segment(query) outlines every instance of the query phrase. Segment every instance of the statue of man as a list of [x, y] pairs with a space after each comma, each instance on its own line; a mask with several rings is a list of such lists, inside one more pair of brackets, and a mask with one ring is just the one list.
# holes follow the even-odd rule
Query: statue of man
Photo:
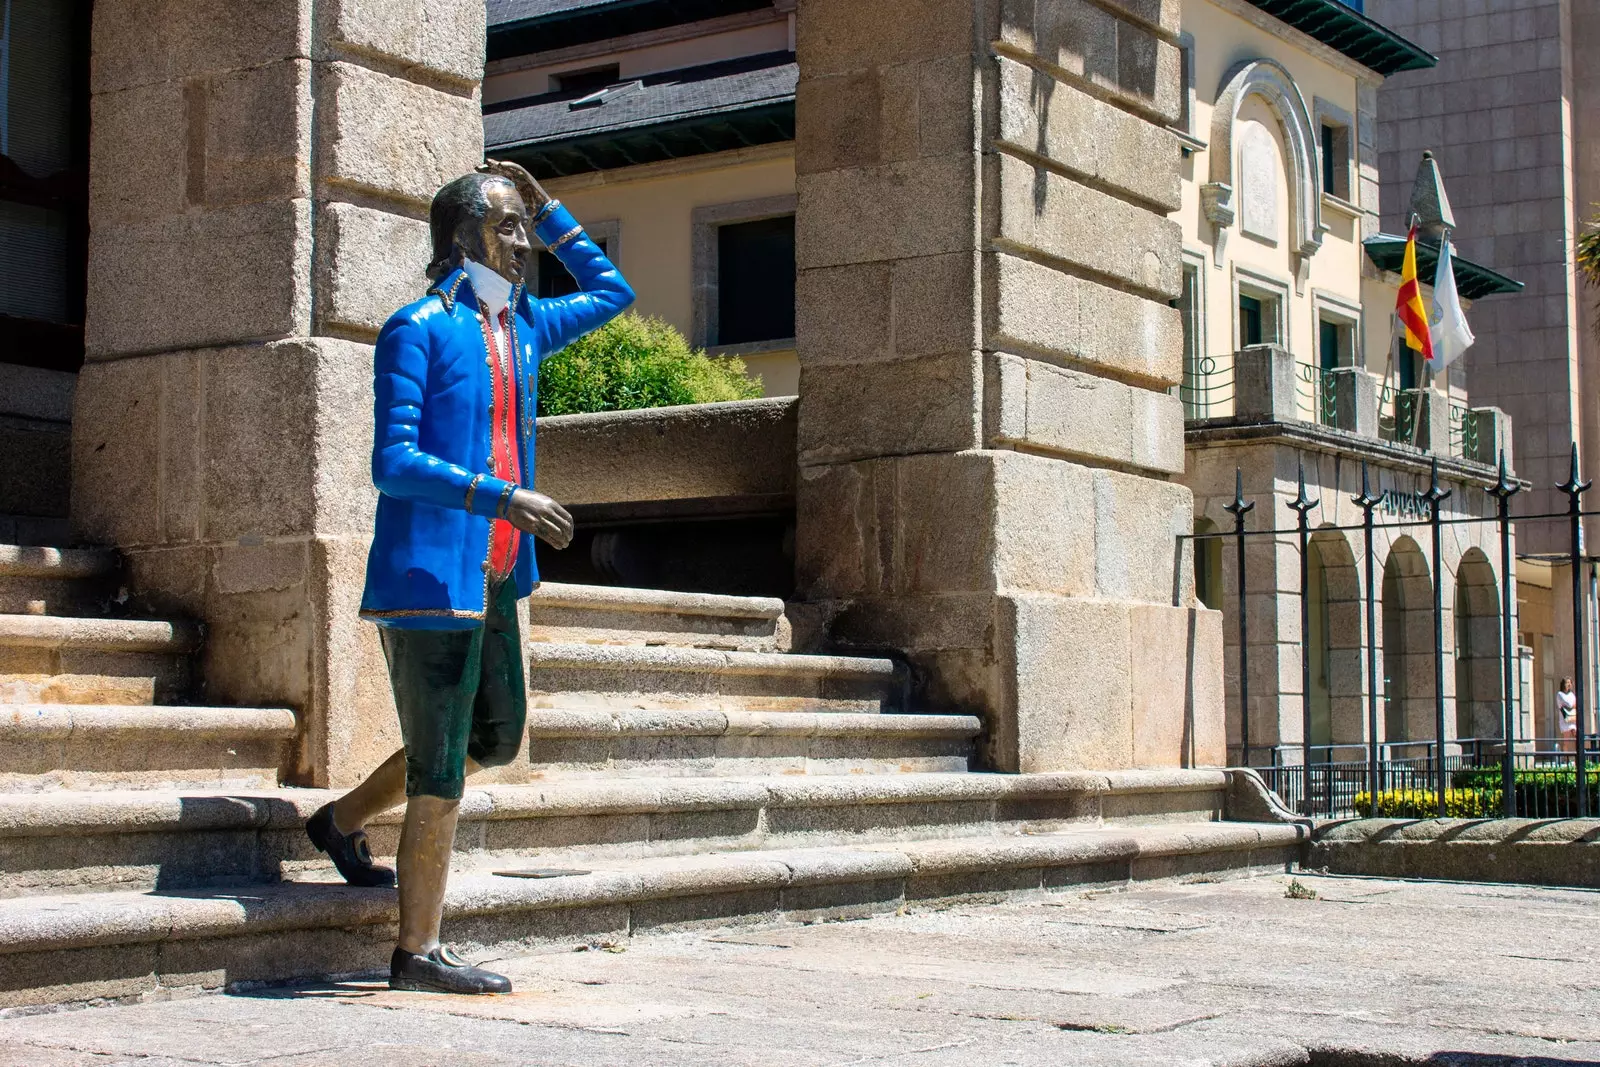
[[[561, 549], [571, 541], [574, 521], [558, 503], [533, 490], [537, 368], [540, 360], [616, 316], [635, 299], [629, 285], [568, 212], [518, 164], [490, 161], [439, 189], [429, 211], [433, 250], [428, 295], [396, 312], [380, 332], [375, 352], [375, 435], [372, 469], [380, 493], [361, 615], [379, 625], [404, 744], [360, 785], [307, 820], [307, 834], [353, 886], [391, 886], [396, 872], [374, 865], [363, 828], [371, 818], [405, 800], [406, 812], [398, 851], [399, 935], [389, 971], [391, 988], [458, 993], [510, 992], [508, 978], [467, 964], [439, 942], [441, 918], [459, 804], [467, 773], [511, 762], [520, 751], [527, 711], [517, 604], [538, 582], [532, 534]], [[546, 301], [530, 297], [524, 284], [531, 234], [543, 242], [580, 284], [580, 292]]]

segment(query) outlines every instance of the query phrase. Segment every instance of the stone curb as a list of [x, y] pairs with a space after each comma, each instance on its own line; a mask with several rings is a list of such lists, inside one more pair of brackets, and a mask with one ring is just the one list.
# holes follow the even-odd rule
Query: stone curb
[[114, 552], [98, 549], [66, 549], [47, 547], [0, 544], [0, 578], [41, 578], [67, 580], [103, 577], [115, 573], [118, 568], [118, 558]]
[[528, 735], [535, 738], [605, 738], [654, 736], [671, 737], [702, 736], [865, 737], [872, 736], [907, 737], [948, 737], [968, 740], [982, 731], [981, 720], [971, 716], [882, 713], [827, 713], [797, 712], [581, 709], [531, 709], [528, 714]]
[[[870, 847], [735, 853], [639, 860], [582, 875], [546, 880], [503, 878], [472, 872], [454, 877], [446, 900], [446, 919], [495, 913], [632, 904], [646, 900], [901, 879], [917, 875], [1081, 866], [1104, 861], [1284, 849], [1301, 841], [1300, 828], [1194, 824], [1151, 830], [1099, 830], [1016, 838], [981, 838]], [[113, 892], [0, 900], [0, 954], [225, 937], [330, 927], [344, 930], [396, 921], [394, 892], [291, 882], [230, 891], [182, 892], [167, 895]]]
[[1322, 824], [1316, 830], [1304, 864], [1310, 868], [1327, 868], [1331, 873], [1594, 888], [1600, 888], [1600, 819], [1361, 819]]
[[[296, 735], [296, 715], [288, 709], [179, 706], [127, 705], [17, 704], [0, 706], [0, 743], [20, 744], [75, 739], [103, 740], [109, 744], [136, 734], [150, 740], [165, 737], [184, 740], [286, 740]], [[12, 795], [0, 794], [0, 804]]]
[[602, 645], [567, 643], [525, 642], [531, 670], [581, 670], [728, 675], [751, 675], [892, 683], [898, 678], [897, 666], [889, 659], [768, 652], [725, 651], [673, 646]]
[[182, 655], [193, 651], [200, 645], [201, 631], [197, 624], [186, 621], [89, 618], [40, 615], [0, 615], [0, 647], [92, 650], [118, 652], [151, 652]]
[[[462, 821], [722, 810], [764, 807], [783, 808], [973, 802], [1136, 794], [1148, 792], [1215, 792], [1226, 782], [1224, 773], [1211, 771], [1170, 771], [1009, 775], [970, 773], [819, 777], [808, 779], [578, 779], [526, 785], [494, 785], [468, 790], [461, 807]], [[339, 792], [321, 790], [284, 789], [216, 794], [178, 790], [68, 791], [0, 795], [0, 838], [78, 833], [292, 829]], [[399, 825], [399, 809], [374, 819], [376, 825]], [[1159, 779], [1154, 785], [1140, 779]]]
[[777, 620], [784, 614], [785, 606], [781, 598], [751, 597], [616, 587], [594, 586], [544, 582], [539, 585], [529, 599], [530, 611], [536, 615], [543, 608], [558, 608], [566, 610], [629, 611], [648, 613], [731, 617], [741, 619]]

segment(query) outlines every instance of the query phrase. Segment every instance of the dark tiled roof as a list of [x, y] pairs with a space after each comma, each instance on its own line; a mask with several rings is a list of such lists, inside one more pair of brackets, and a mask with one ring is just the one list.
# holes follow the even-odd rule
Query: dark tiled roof
[[1406, 70], [1430, 68], [1437, 65], [1437, 58], [1393, 31], [1370, 18], [1357, 8], [1337, 0], [1247, 0], [1253, 5], [1384, 76]]
[[748, 11], [770, 8], [773, 0], [488, 0], [487, 59], [493, 60], [568, 47]]
[[793, 138], [793, 103], [798, 70], [792, 53], [778, 52], [657, 74], [614, 86], [599, 94], [598, 102], [584, 103], [585, 94], [555, 93], [492, 105], [484, 110], [485, 143], [489, 151], [523, 162], [538, 176], [555, 176]]
[[[1519, 292], [1525, 284], [1464, 258], [1452, 249], [1452, 264], [1458, 291], [1463, 298], [1473, 300], [1493, 294]], [[1362, 242], [1367, 256], [1379, 269], [1398, 273], [1401, 269], [1407, 237], [1381, 233]], [[1439, 245], [1419, 238], [1417, 250], [1417, 271], [1420, 279], [1431, 283], [1437, 268]]]

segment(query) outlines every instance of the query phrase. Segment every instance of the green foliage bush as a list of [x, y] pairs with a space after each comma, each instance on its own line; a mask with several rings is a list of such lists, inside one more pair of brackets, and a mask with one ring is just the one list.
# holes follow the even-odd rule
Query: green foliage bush
[[[1517, 812], [1542, 817], [1571, 817], [1577, 815], [1577, 774], [1573, 767], [1533, 767], [1515, 769], [1513, 778]], [[1451, 776], [1454, 787], [1465, 789], [1493, 790], [1498, 798], [1502, 789], [1502, 771], [1494, 766], [1457, 771]], [[1600, 797], [1600, 768], [1586, 774], [1587, 789], [1593, 806], [1593, 798]]]
[[539, 370], [538, 414], [542, 416], [609, 411], [759, 398], [762, 394], [761, 380], [748, 374], [742, 360], [732, 357], [711, 357], [691, 347], [681, 333], [661, 319], [645, 317], [629, 312], [576, 341], [544, 361]]
[[[1433, 818], [1437, 816], [1437, 794], [1433, 789], [1388, 789], [1379, 793], [1376, 814], [1372, 810], [1372, 799], [1369, 792], [1361, 791], [1354, 796], [1355, 810], [1363, 817], [1398, 818]], [[1479, 818], [1497, 816], [1501, 809], [1501, 793], [1499, 789], [1469, 789], [1447, 788], [1445, 796], [1447, 818]]]

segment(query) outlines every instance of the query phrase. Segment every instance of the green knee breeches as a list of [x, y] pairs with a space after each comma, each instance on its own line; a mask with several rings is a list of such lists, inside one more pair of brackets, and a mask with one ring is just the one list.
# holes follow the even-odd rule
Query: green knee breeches
[[466, 757], [486, 767], [509, 764], [519, 752], [526, 719], [526, 699], [515, 586], [509, 578], [491, 590], [485, 620], [481, 626], [463, 630], [381, 628], [381, 638], [400, 722], [406, 757], [406, 795], [459, 799], [464, 791]]

